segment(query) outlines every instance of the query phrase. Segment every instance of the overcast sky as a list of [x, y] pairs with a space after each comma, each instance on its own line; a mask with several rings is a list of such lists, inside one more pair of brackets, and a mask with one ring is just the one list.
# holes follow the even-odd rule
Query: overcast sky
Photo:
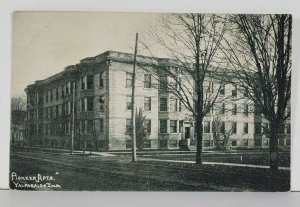
[[66, 66], [78, 63], [81, 59], [100, 54], [108, 50], [133, 53], [135, 37], [136, 32], [143, 34], [152, 26], [157, 24], [160, 14], [142, 13], [112, 13], [90, 12], [15, 12], [13, 16], [13, 49], [12, 54], [13, 58], [12, 63], [12, 96], [19, 96], [25, 94], [24, 90], [28, 84], [32, 84], [34, 81], [44, 79], [63, 70]]

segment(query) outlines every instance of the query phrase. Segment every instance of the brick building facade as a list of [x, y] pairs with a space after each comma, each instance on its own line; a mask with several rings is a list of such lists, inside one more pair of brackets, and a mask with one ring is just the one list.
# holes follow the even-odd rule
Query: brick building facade
[[[131, 148], [131, 141], [129, 133], [131, 121], [131, 106], [132, 62], [133, 58], [130, 54], [108, 51], [95, 57], [85, 58], [75, 65], [68, 66], [61, 72], [44, 80], [38, 81], [26, 87], [27, 99], [26, 139], [33, 145], [37, 145], [66, 148], [70, 147], [72, 130], [74, 125], [74, 149], [80, 149], [84, 148], [95, 150], [123, 150]], [[163, 148], [174, 149], [179, 148], [180, 140], [190, 140], [191, 149], [195, 144], [194, 121], [190, 113], [175, 96], [159, 87], [159, 79], [153, 77], [138, 67], [136, 85], [136, 108], [142, 108], [146, 117], [146, 125], [149, 137], [145, 144], [145, 149], [159, 149]], [[268, 139], [264, 132], [267, 122], [255, 108], [254, 104], [242, 93], [237, 89], [238, 84], [229, 83], [224, 85], [220, 91], [220, 98], [216, 101], [216, 105], [204, 119], [204, 148], [210, 149], [215, 147], [213, 139], [213, 122], [218, 115], [223, 130], [231, 129], [231, 138], [228, 144], [233, 148], [238, 147], [251, 148], [255, 147], [260, 148], [268, 147]], [[282, 134], [279, 141], [280, 146], [290, 146], [290, 122], [288, 121], [282, 128]], [[172, 67], [170, 59], [154, 58], [160, 63]], [[140, 58], [138, 63], [147, 67], [147, 61], [152, 58]], [[169, 82], [171, 77], [159, 77], [160, 79], [165, 78]], [[225, 102], [223, 97], [229, 97]]]

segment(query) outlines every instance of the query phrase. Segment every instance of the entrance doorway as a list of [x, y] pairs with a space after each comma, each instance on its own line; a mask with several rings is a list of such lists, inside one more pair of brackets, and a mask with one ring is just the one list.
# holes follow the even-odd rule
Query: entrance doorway
[[185, 127], [185, 139], [189, 139], [190, 137], [190, 127]]

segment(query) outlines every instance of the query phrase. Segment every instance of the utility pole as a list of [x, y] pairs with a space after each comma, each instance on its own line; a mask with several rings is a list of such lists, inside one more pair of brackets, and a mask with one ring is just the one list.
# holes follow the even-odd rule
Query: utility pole
[[74, 137], [75, 123], [75, 87], [76, 89], [75, 85], [75, 81], [73, 84], [72, 105], [72, 127], [71, 142], [71, 154], [73, 154], [74, 141]]
[[136, 162], [137, 161], [136, 150], [136, 132], [135, 115], [135, 89], [136, 67], [137, 49], [138, 37], [138, 33], [136, 33], [135, 49], [134, 54], [133, 70], [132, 79], [132, 103], [131, 114], [132, 122], [131, 120], [132, 130], [132, 162]]

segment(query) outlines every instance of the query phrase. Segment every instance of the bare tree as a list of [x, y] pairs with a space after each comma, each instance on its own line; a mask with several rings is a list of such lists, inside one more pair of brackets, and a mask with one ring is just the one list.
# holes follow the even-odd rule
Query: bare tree
[[[156, 77], [158, 77], [160, 89], [164, 88], [178, 98], [181, 104], [192, 114], [195, 124], [197, 139], [196, 164], [202, 164], [203, 118], [210, 110], [217, 98], [222, 84], [224, 71], [219, 67], [224, 65], [223, 58], [219, 56], [220, 46], [226, 31], [226, 23], [222, 22], [222, 18], [216, 15], [210, 14], [191, 14], [170, 14], [163, 16], [161, 28], [160, 32], [151, 31], [150, 33], [156, 44], [163, 48], [172, 60], [165, 60], [170, 62], [172, 66], [166, 66], [162, 61], [158, 61], [158, 68], [156, 71]], [[145, 48], [152, 54], [150, 43], [141, 42]]]
[[281, 15], [231, 15], [229, 20], [233, 23], [231, 27], [231, 37], [226, 39], [227, 43], [224, 47], [224, 54], [230, 61], [231, 65], [235, 70], [236, 77], [239, 79], [240, 85], [245, 90], [249, 91], [249, 98], [253, 101], [264, 116], [270, 123], [269, 136], [270, 134], [270, 167], [272, 175], [276, 175], [278, 170], [278, 146], [279, 130], [282, 125], [290, 115], [291, 77], [291, 58], [292, 22], [292, 15], [281, 14]]
[[18, 96], [20, 97], [12, 97], [11, 100], [11, 111], [16, 110], [25, 111], [26, 109], [26, 98], [22, 96]]
[[11, 100], [11, 139], [13, 147], [15, 144], [15, 140], [18, 138], [20, 138], [22, 131], [23, 133], [25, 128], [26, 108], [26, 101], [25, 97], [21, 96], [19, 97], [13, 97]]

